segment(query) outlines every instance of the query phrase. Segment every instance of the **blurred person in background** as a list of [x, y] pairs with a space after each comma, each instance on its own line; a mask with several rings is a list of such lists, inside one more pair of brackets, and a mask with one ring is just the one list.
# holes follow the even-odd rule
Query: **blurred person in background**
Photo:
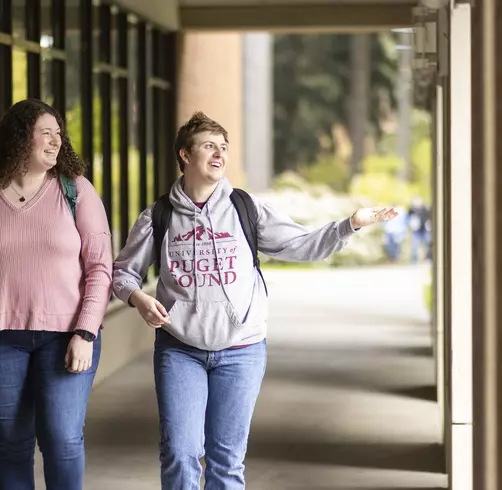
[[425, 204], [423, 200], [420, 196], [416, 196], [412, 200], [408, 214], [408, 224], [411, 234], [411, 257], [412, 263], [417, 263], [420, 257], [420, 251], [423, 250], [424, 254], [427, 259], [430, 259], [431, 253], [431, 233], [430, 210]]
[[112, 258], [110, 233], [104, 208], [99, 196], [90, 182], [83, 176], [86, 168], [73, 149], [60, 116], [53, 108], [37, 100], [24, 100], [11, 107], [0, 121], [0, 462], [0, 490], [34, 490], [34, 457], [36, 439], [42, 454], [46, 490], [82, 490], [85, 464], [83, 432], [87, 403], [99, 361], [101, 347], [100, 328], [108, 303], [111, 290]]
[[396, 206], [392, 206], [398, 212], [398, 216], [395, 219], [388, 221], [382, 223], [385, 237], [385, 247], [387, 255], [390, 261], [395, 263], [400, 261], [401, 256], [402, 246], [406, 236], [408, 221], [408, 217], [405, 210]]

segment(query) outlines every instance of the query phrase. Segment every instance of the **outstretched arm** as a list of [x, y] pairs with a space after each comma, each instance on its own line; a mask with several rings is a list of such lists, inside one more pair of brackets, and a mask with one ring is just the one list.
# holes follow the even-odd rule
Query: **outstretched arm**
[[331, 222], [320, 228], [312, 231], [304, 226], [294, 222], [290, 217], [276, 209], [271, 205], [255, 198], [259, 216], [258, 223], [258, 244], [259, 250], [271, 257], [281, 260], [301, 262], [306, 262], [324, 260], [334, 252], [341, 251], [347, 244], [349, 239], [357, 229], [379, 222], [393, 219], [397, 214], [394, 209], [380, 208], [364, 208], [357, 211], [351, 217], [344, 220]]

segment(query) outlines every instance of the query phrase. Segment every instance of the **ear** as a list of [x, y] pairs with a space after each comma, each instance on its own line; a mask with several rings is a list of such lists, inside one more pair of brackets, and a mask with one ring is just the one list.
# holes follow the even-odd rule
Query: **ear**
[[179, 152], [180, 157], [181, 157], [185, 164], [189, 164], [190, 163], [188, 158], [187, 153], [185, 149], [181, 149]]

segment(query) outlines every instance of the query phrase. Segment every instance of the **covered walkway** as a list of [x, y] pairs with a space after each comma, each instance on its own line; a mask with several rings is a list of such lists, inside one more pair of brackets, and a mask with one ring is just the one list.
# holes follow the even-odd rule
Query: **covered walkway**
[[[249, 490], [407, 489], [446, 489], [439, 407], [435, 401], [435, 377], [430, 324], [423, 300], [423, 285], [430, 274], [426, 266], [388, 268], [266, 271], [270, 292], [269, 366], [254, 420], [247, 462], [247, 477]], [[88, 461], [86, 490], [158, 490], [157, 419], [150, 354], [142, 356], [97, 386], [91, 400], [86, 430]]]

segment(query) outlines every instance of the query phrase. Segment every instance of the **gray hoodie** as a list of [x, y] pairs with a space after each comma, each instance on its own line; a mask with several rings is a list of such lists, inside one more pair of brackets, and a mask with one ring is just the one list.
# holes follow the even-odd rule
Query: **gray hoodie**
[[[222, 179], [202, 210], [197, 207], [183, 191], [182, 176], [171, 189], [170, 198], [173, 208], [171, 223], [162, 246], [161, 267], [156, 296], [168, 312], [170, 322], [162, 327], [184, 343], [205, 350], [219, 350], [235, 346], [259, 342], [266, 337], [267, 301], [264, 284], [253, 264], [253, 257], [230, 197], [232, 188], [228, 180]], [[258, 212], [258, 246], [260, 251], [269, 256], [288, 261], [312, 261], [323, 260], [336, 251], [342, 251], [353, 232], [349, 219], [330, 223], [315, 231], [310, 231], [253, 196]], [[126, 304], [133, 291], [141, 288], [143, 278], [154, 259], [154, 242], [152, 226], [152, 205], [141, 214], [131, 230], [126, 244], [114, 263], [113, 286], [115, 295]]]

